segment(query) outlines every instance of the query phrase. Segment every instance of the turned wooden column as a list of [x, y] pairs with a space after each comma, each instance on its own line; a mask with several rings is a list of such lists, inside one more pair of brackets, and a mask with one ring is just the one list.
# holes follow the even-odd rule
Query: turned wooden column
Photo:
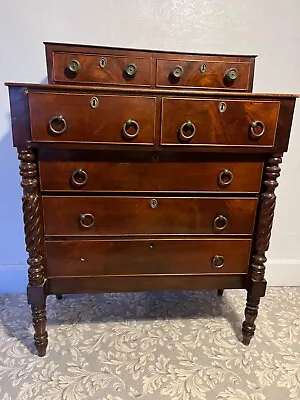
[[280, 175], [281, 170], [279, 165], [282, 161], [282, 152], [275, 154], [271, 154], [266, 161], [264, 169], [263, 179], [255, 231], [253, 242], [251, 262], [250, 263], [250, 277], [245, 314], [245, 320], [242, 327], [243, 337], [243, 343], [248, 346], [255, 331], [255, 321], [257, 317], [260, 300], [265, 294], [266, 288], [266, 281], [264, 277], [265, 273], [265, 264], [267, 260], [265, 254], [269, 247], [272, 226], [276, 201], [275, 189], [278, 185], [277, 179]]
[[23, 148], [18, 148], [18, 158], [20, 161], [20, 174], [22, 178], [21, 185], [23, 189], [23, 198], [22, 196], [26, 250], [29, 256], [27, 262], [29, 266], [28, 271], [28, 286], [27, 288], [28, 302], [31, 306], [33, 321], [33, 326], [35, 331], [34, 338], [39, 357], [45, 355], [48, 342], [48, 337], [46, 329], [46, 308], [45, 281], [45, 277], [43, 247], [44, 238], [43, 231], [42, 212], [41, 199], [39, 189], [37, 164], [33, 149]]

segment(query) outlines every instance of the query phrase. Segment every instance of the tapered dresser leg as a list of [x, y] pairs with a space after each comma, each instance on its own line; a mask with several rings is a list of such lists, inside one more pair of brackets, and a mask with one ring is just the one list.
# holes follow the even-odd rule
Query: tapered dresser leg
[[57, 294], [56, 297], [57, 300], [62, 300], [63, 297], [62, 294]]
[[258, 310], [261, 297], [265, 296], [266, 286], [266, 281], [264, 277], [265, 273], [265, 264], [267, 260], [265, 254], [269, 247], [272, 226], [276, 201], [275, 189], [278, 185], [277, 179], [280, 175], [280, 169], [279, 165], [282, 161], [282, 153], [277, 154], [270, 154], [265, 163], [260, 199], [254, 236], [250, 266], [247, 302], [245, 312], [245, 320], [242, 327], [243, 341], [244, 345], [249, 345], [251, 339], [254, 335], [255, 329], [255, 321], [258, 315]]
[[29, 266], [28, 271], [28, 279], [27, 294], [28, 302], [31, 306], [33, 320], [34, 334], [34, 340], [39, 356], [45, 356], [48, 341], [48, 337], [46, 329], [46, 279], [44, 261], [44, 241], [42, 213], [41, 197], [38, 182], [38, 171], [35, 154], [33, 150], [28, 148], [18, 148], [18, 157], [20, 161], [20, 174], [22, 178], [21, 185], [23, 189], [23, 195], [22, 199], [25, 239], [26, 247], [29, 257], [27, 261]]
[[225, 289], [218, 289], [217, 292], [218, 296], [223, 296], [224, 290]]
[[46, 329], [46, 304], [42, 304], [44, 305], [31, 305], [32, 314], [34, 331], [35, 331], [34, 336], [34, 341], [38, 352], [38, 356], [42, 357], [45, 356], [48, 343], [48, 335]]

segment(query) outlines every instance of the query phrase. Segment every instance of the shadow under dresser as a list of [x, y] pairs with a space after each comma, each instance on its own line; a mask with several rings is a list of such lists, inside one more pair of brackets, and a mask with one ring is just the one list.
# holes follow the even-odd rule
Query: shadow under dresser
[[283, 153], [287, 151], [296, 95], [252, 94], [255, 56], [206, 55], [45, 43], [49, 84], [8, 83], [10, 100], [13, 141], [19, 152], [26, 246], [28, 253], [28, 301], [32, 308], [35, 342], [39, 356], [45, 356], [48, 339], [46, 328], [46, 297], [51, 294], [80, 293], [196, 289], [216, 289], [220, 296], [225, 288], [242, 288], [248, 291], [242, 342], [247, 345], [254, 334], [260, 299], [265, 295], [265, 254], [269, 244], [276, 197], [275, 192]]

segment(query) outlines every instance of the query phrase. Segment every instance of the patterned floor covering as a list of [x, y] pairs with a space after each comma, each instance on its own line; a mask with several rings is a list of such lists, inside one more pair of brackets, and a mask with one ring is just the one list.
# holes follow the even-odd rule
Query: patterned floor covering
[[214, 291], [111, 294], [65, 296], [60, 302], [52, 295], [47, 300], [49, 344], [47, 356], [41, 359], [35, 355], [32, 337], [31, 317], [25, 295], [0, 295], [0, 400], [72, 400], [91, 399], [104, 400], [159, 399], [186, 400], [300, 400], [300, 288], [269, 288], [260, 308], [256, 334], [249, 347], [244, 347], [239, 341], [241, 325], [245, 303], [245, 292], [241, 290], [227, 290], [220, 299]]

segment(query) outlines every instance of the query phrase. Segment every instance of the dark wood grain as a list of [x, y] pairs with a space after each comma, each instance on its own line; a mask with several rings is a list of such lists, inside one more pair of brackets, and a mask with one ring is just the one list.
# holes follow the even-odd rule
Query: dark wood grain
[[[125, 155], [115, 152], [64, 152], [45, 152], [40, 152], [40, 162], [39, 160], [41, 190], [45, 191], [116, 192], [159, 192], [163, 191], [176, 192], [237, 192], [258, 193], [260, 189], [263, 161], [259, 158], [246, 156], [242, 157], [234, 156], [221, 156], [208, 157], [204, 155], [201, 157], [191, 154], [185, 157], [179, 154], [168, 157], [168, 154], [157, 154], [133, 153]], [[221, 186], [218, 177], [225, 168], [233, 173], [232, 182], [226, 186]], [[82, 179], [82, 174], [75, 174], [75, 178], [72, 177], [75, 172], [81, 170], [86, 174], [86, 182]]]
[[[250, 67], [249, 62], [227, 62], [219, 60], [217, 61], [211, 61], [203, 59], [196, 60], [190, 59], [191, 60], [177, 58], [172, 60], [158, 59], [157, 62], [156, 85], [159, 87], [174, 87], [183, 88], [187, 87], [194, 88], [206, 88], [218, 90], [240, 90], [245, 91], [249, 89]], [[236, 68], [238, 71], [238, 78], [231, 84], [227, 83], [224, 79], [226, 72], [229, 68]], [[173, 79], [171, 72], [176, 65], [180, 65], [183, 69], [183, 73], [181, 77], [177, 79]], [[202, 64], [206, 64], [206, 71], [202, 73], [200, 69]]]
[[[138, 239], [134, 240], [83, 240], [47, 241], [46, 246], [48, 265], [48, 277], [67, 276], [136, 275], [163, 275], [178, 274], [182, 275], [243, 273], [247, 273], [251, 246], [251, 239], [190, 239], [186, 240], [178, 239], [174, 240], [166, 239]], [[224, 266], [220, 268], [215, 268], [212, 263], [213, 258], [216, 254], [224, 257]]]
[[13, 145], [16, 147], [28, 147], [31, 141], [30, 123], [29, 116], [28, 102], [27, 93], [20, 87], [9, 87], [10, 112], [11, 116], [11, 124], [13, 135]]
[[[44, 213], [45, 235], [54, 236], [58, 235], [69, 236], [93, 236], [102, 235], [106, 236], [117, 235], [184, 234], [188, 235], [199, 234], [252, 234], [255, 218], [257, 198], [205, 198], [137, 197], [113, 197], [63, 196], [44, 196], [43, 201]], [[218, 216], [221, 221], [226, 217], [227, 223], [226, 229], [217, 229], [214, 225], [214, 221]], [[80, 217], [87, 214], [82, 223]], [[92, 226], [86, 229], [83, 225]], [[224, 226], [222, 222], [220, 228]]]
[[[228, 145], [267, 146], [272, 147], [274, 143], [276, 129], [280, 103], [278, 102], [234, 101], [220, 98], [215, 100], [189, 99], [173, 98], [163, 98], [162, 113], [161, 145], [178, 145], [182, 146], [207, 145], [211, 144], [224, 146]], [[194, 137], [186, 143], [181, 142], [179, 136], [179, 128], [188, 121], [192, 121], [196, 129]], [[259, 139], [252, 139], [250, 135], [250, 127], [251, 123], [258, 120], [265, 124], [265, 132]], [[219, 110], [219, 105], [221, 101], [226, 101], [226, 111], [221, 113]]]
[[113, 292], [133, 292], [150, 291], [173, 290], [204, 290], [216, 289], [220, 286], [232, 289], [242, 289], [247, 288], [247, 274], [215, 274], [213, 275], [172, 275], [162, 276], [158, 275], [154, 276], [130, 276], [124, 277], [120, 276], [106, 277], [77, 277], [49, 278], [47, 282], [47, 288], [48, 294], [65, 293], [82, 293]]
[[34, 329], [35, 331], [34, 338], [39, 357], [45, 355], [48, 342], [48, 335], [46, 329], [46, 311], [45, 292], [44, 288], [45, 284], [46, 274], [44, 263], [44, 245], [41, 198], [39, 193], [37, 167], [35, 153], [30, 149], [18, 148], [18, 157], [20, 161], [20, 174], [22, 178], [21, 185], [23, 189], [23, 196], [22, 200], [23, 206], [24, 226], [26, 246], [29, 257], [27, 261], [29, 266], [28, 271], [28, 301], [31, 305]]
[[243, 340], [244, 344], [249, 345], [250, 341], [254, 334], [255, 328], [255, 321], [257, 317], [260, 298], [265, 295], [266, 282], [264, 277], [265, 273], [265, 264], [267, 260], [265, 254], [269, 247], [272, 226], [273, 222], [276, 199], [275, 190], [278, 185], [277, 179], [280, 175], [281, 170], [279, 165], [282, 161], [282, 153], [269, 155], [266, 161], [262, 185], [262, 188], [258, 210], [256, 229], [253, 244], [252, 254], [250, 266], [250, 275], [251, 283], [250, 290], [248, 290], [246, 310], [245, 311], [245, 320], [243, 323]]
[[[119, 96], [102, 95], [98, 97], [99, 105], [97, 108], [93, 109], [90, 104], [92, 96], [88, 95], [57, 93], [30, 92], [29, 97], [32, 137], [33, 141], [52, 142], [63, 142], [82, 141], [98, 143], [133, 144], [137, 144], [152, 145], [154, 137], [155, 97]], [[56, 116], [63, 116], [67, 125], [65, 132], [59, 135], [52, 134], [49, 128], [49, 120]], [[137, 136], [131, 140], [127, 140], [124, 136], [122, 131], [124, 123], [128, 120], [134, 120], [139, 124], [140, 130]], [[55, 129], [61, 130], [60, 126]]]
[[[127, 85], [150, 86], [151, 72], [151, 59], [139, 57], [119, 55], [109, 55], [105, 52], [97, 52], [97, 54], [89, 54], [70, 52], [56, 52], [53, 54], [54, 72], [54, 81], [59, 83], [70, 82], [78, 84], [89, 83], [111, 85]], [[71, 74], [67, 72], [66, 68], [72, 59], [79, 61], [81, 66], [80, 71], [76, 74]], [[135, 75], [131, 79], [123, 72], [130, 63], [136, 65], [137, 71]], [[105, 58], [106, 64], [102, 69], [99, 64], [101, 58]]]

